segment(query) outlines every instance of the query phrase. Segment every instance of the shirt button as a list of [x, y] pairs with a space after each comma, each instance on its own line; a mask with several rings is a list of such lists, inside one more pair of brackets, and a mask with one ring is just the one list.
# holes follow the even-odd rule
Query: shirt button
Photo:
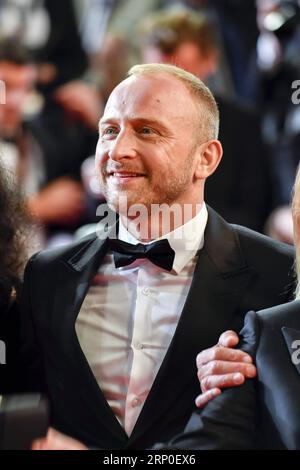
[[148, 288], [143, 288], [142, 291], [143, 294], [147, 296], [150, 294], [150, 289]]
[[138, 343], [135, 343], [134, 347], [139, 350], [141, 350], [145, 347], [144, 346], [142, 343], [136, 342]]
[[138, 398], [136, 397], [132, 400], [131, 405], [132, 403], [132, 407], [137, 407], [141, 405], [142, 403], [142, 401]]

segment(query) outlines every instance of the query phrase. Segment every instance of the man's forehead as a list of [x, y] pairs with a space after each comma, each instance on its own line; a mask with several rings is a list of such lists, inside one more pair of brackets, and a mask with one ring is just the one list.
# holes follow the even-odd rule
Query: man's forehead
[[114, 110], [122, 111], [131, 108], [145, 110], [145, 106], [155, 111], [166, 111], [173, 107], [178, 112], [190, 104], [186, 102], [192, 99], [184, 84], [177, 79], [166, 74], [150, 74], [148, 75], [140, 75], [132, 76], [123, 81], [114, 89], [109, 98], [104, 111], [104, 116]]

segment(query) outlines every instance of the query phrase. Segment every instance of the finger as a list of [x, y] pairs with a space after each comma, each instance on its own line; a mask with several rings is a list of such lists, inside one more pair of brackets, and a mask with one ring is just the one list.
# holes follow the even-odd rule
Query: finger
[[244, 375], [240, 373], [232, 373], [234, 374], [215, 375], [211, 375], [204, 378], [201, 382], [201, 388], [202, 392], [206, 392], [209, 390], [216, 388], [225, 388], [232, 387], [240, 385], [244, 383], [245, 379]]
[[243, 375], [248, 378], [252, 378], [256, 376], [256, 367], [252, 364], [239, 363], [223, 361], [212, 361], [198, 368], [197, 374], [200, 381], [204, 378], [213, 375], [220, 375], [238, 373], [244, 374]]
[[42, 450], [43, 446], [43, 443], [44, 439], [37, 439], [33, 441], [31, 445], [31, 450]]
[[64, 434], [62, 434], [54, 428], [50, 426], [47, 431], [47, 438], [52, 439], [54, 439], [63, 435]]
[[207, 363], [214, 361], [222, 361], [248, 363], [252, 363], [252, 359], [250, 355], [249, 355], [243, 351], [224, 347], [214, 347], [203, 351], [198, 354], [196, 359], [196, 363], [198, 368]]
[[238, 337], [237, 333], [231, 330], [228, 330], [221, 334], [218, 344], [219, 346], [228, 347], [233, 347], [237, 345], [239, 341], [239, 337]]
[[198, 408], [202, 408], [210, 401], [217, 396], [221, 394], [221, 390], [218, 388], [214, 388], [202, 394], [201, 394], [196, 398], [195, 403]]

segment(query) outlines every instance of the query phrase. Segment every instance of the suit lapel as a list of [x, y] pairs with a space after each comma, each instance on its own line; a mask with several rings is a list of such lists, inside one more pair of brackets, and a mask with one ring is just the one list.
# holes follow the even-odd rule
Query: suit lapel
[[92, 417], [91, 423], [98, 419], [101, 426], [107, 428], [107, 433], [112, 433], [117, 437], [120, 442], [127, 440], [127, 435], [119, 423], [108, 404], [92, 372], [84, 354], [80, 346], [75, 329], [75, 322], [91, 281], [95, 275], [107, 251], [107, 238], [101, 239], [96, 236], [68, 259], [60, 261], [61, 267], [59, 273], [60, 278], [57, 283], [57, 289], [54, 294], [55, 298], [52, 321], [53, 323], [52, 327], [57, 336], [58, 346], [62, 348], [62, 355], [67, 358], [69, 369], [68, 373], [73, 374], [72, 379], [79, 395], [85, 402], [85, 407], [90, 413]]
[[300, 331], [294, 328], [282, 327], [282, 333], [284, 337], [287, 347], [291, 356], [291, 361], [297, 370], [300, 375]]
[[158, 421], [163, 419], [163, 415], [171, 408], [175, 409], [177, 399], [189, 382], [196, 379], [196, 366], [195, 361], [197, 353], [215, 344], [220, 334], [232, 325], [234, 315], [237, 311], [240, 299], [243, 295], [253, 272], [252, 268], [246, 265], [235, 234], [231, 227], [213, 211], [209, 208], [209, 216], [205, 234], [204, 248], [200, 252], [189, 293], [173, 339], [131, 436], [130, 445]]

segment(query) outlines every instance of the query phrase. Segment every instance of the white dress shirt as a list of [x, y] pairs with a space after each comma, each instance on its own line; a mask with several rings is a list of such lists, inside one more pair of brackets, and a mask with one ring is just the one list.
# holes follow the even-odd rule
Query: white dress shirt
[[[133, 429], [167, 351], [175, 331], [189, 291], [197, 259], [197, 251], [203, 247], [205, 226], [207, 221], [207, 210], [204, 202], [197, 215], [187, 223], [172, 232], [161, 237], [168, 240], [175, 253], [173, 269], [169, 272], [153, 264], [148, 259], [139, 259], [128, 266], [116, 268], [111, 252], [106, 255], [81, 307], [76, 323], [76, 331], [80, 344], [95, 377], [109, 405], [129, 436]], [[119, 239], [135, 245], [140, 242], [126, 230], [120, 219], [119, 226]]]

